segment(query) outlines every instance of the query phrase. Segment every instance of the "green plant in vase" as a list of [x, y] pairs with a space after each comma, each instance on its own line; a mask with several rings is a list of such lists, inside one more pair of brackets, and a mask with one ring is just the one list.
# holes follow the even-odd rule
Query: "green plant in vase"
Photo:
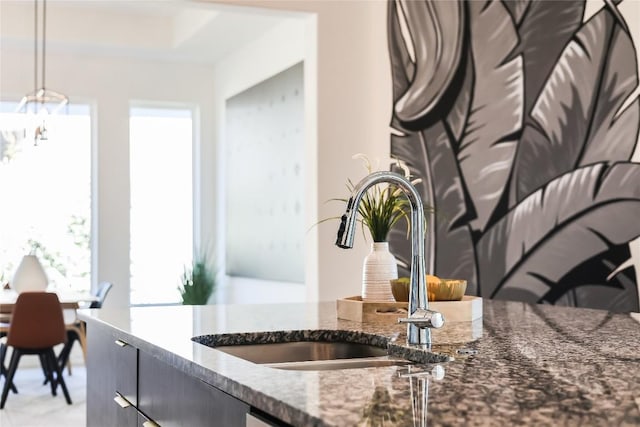
[[214, 293], [216, 282], [216, 275], [215, 270], [211, 265], [209, 258], [206, 253], [199, 253], [194, 259], [190, 267], [184, 267], [184, 271], [181, 278], [181, 286], [178, 287], [182, 298], [182, 305], [203, 305], [207, 304], [210, 297]]
[[[387, 239], [390, 231], [400, 220], [405, 219], [407, 224], [407, 236], [410, 231], [410, 225], [409, 216], [411, 208], [403, 190], [392, 184], [381, 184], [373, 187], [365, 193], [358, 207], [359, 220], [364, 228], [368, 230], [373, 241], [371, 253], [365, 259], [363, 265], [362, 291], [361, 295], [363, 300], [378, 301], [394, 301], [390, 285], [390, 281], [398, 278], [397, 263], [395, 258], [389, 251]], [[365, 155], [357, 154], [353, 158], [362, 160], [368, 173], [372, 173], [373, 169], [369, 160]], [[397, 167], [404, 171], [405, 177], [409, 178], [409, 170], [404, 163], [397, 161]], [[351, 194], [356, 185], [349, 179], [347, 187]], [[414, 179], [412, 184], [419, 183], [420, 179]], [[335, 199], [346, 203], [348, 199]]]

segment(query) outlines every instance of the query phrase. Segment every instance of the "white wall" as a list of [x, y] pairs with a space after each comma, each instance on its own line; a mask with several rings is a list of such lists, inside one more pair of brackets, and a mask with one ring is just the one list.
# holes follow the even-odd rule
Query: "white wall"
[[[95, 233], [93, 257], [93, 283], [106, 280], [114, 282], [114, 286], [104, 307], [129, 305], [129, 144], [129, 101], [152, 101], [177, 103], [183, 105], [200, 105], [200, 117], [212, 117], [211, 93], [212, 89], [211, 68], [207, 67], [101, 57], [71, 56], [49, 52], [47, 56], [47, 83], [50, 88], [65, 93], [74, 102], [89, 102], [96, 108], [97, 120], [94, 124], [93, 168], [94, 220], [93, 229]], [[18, 67], [14, 64], [32, 64], [33, 58], [31, 53], [24, 54], [14, 50], [3, 49], [0, 67], [0, 93], [3, 99], [20, 99], [24, 94], [33, 90], [33, 76], [29, 68]], [[197, 131], [203, 143], [198, 161], [202, 162], [213, 156], [211, 142], [212, 126], [209, 120], [202, 120], [202, 127]], [[201, 189], [204, 197], [212, 198], [214, 193], [211, 167], [202, 167], [202, 181], [193, 187]], [[202, 217], [213, 217], [215, 213], [203, 207]], [[172, 243], [162, 241], [162, 231], [159, 229], [159, 245]], [[204, 232], [210, 232], [208, 224], [202, 224]]]
[[[305, 128], [308, 145], [306, 169], [307, 175], [305, 210], [309, 228], [320, 219], [341, 215], [343, 207], [338, 203], [326, 203], [329, 199], [348, 196], [345, 185], [348, 178], [357, 181], [366, 174], [360, 163], [351, 159], [352, 154], [363, 152], [374, 158], [387, 158], [389, 154], [389, 124], [391, 107], [391, 81], [386, 42], [386, 2], [378, 0], [368, 1], [283, 1], [253, 0], [249, 1], [224, 1], [220, 3], [305, 12], [312, 14], [305, 22], [305, 46], [297, 46], [305, 50], [305, 99], [312, 103], [313, 93], [317, 94], [315, 105], [307, 105]], [[338, 248], [334, 245], [338, 222], [328, 222], [310, 229], [305, 243], [306, 299], [311, 300], [331, 300], [360, 293], [362, 261], [369, 249], [359, 234], [354, 249], [347, 251]], [[238, 91], [258, 82], [268, 76], [254, 69], [264, 61], [275, 66], [274, 72], [281, 71], [287, 61], [298, 61], [289, 40], [291, 50], [276, 45], [284, 58], [256, 58], [248, 61], [248, 68], [228, 65], [217, 67], [217, 80], [221, 78], [221, 69], [226, 67], [229, 73], [242, 80]], [[261, 74], [252, 81], [252, 76], [241, 76], [244, 72]], [[311, 35], [315, 26], [316, 36]]]
[[[263, 36], [224, 58], [214, 68], [213, 76], [214, 120], [217, 163], [217, 195], [215, 200], [210, 200], [218, 209], [216, 229], [216, 253], [221, 272], [218, 279], [219, 289], [216, 295], [216, 301], [225, 303], [246, 302], [269, 302], [281, 295], [289, 301], [304, 301], [306, 297], [305, 286], [285, 283], [265, 282], [260, 287], [260, 281], [224, 276], [226, 234], [225, 193], [229, 187], [225, 181], [226, 171], [226, 100], [304, 60], [304, 78], [305, 126], [314, 121], [315, 101], [315, 83], [313, 65], [315, 61], [314, 52], [312, 48], [315, 35], [313, 28], [315, 19], [311, 16], [303, 16], [289, 19], [267, 32]], [[306, 172], [304, 212], [309, 212], [308, 206], [314, 201], [316, 192], [315, 177]], [[305, 158], [304, 171], [315, 155], [316, 137], [305, 129]], [[305, 283], [313, 280], [308, 273], [312, 270], [313, 258], [317, 245], [310, 245], [308, 239], [305, 242], [305, 255], [310, 253], [311, 261], [307, 260], [305, 272]], [[256, 183], [266, 177], [254, 176]], [[305, 215], [305, 223], [311, 221], [311, 216]], [[251, 169], [242, 172], [251, 175]], [[306, 95], [309, 89], [312, 96]]]
[[[389, 140], [388, 127], [391, 99], [391, 85], [386, 47], [386, 3], [382, 1], [344, 1], [340, 2], [308, 1], [255, 1], [242, 4], [284, 10], [296, 10], [310, 13], [304, 24], [305, 37], [288, 40], [291, 50], [272, 45], [268, 55], [257, 56], [245, 61], [241, 82], [225, 90], [236, 93], [300, 60], [305, 57], [305, 98], [309, 100], [306, 110], [305, 130], [308, 143], [305, 168], [308, 173], [305, 209], [308, 226], [314, 225], [319, 219], [342, 214], [340, 205], [324, 203], [329, 199], [346, 196], [345, 181], [349, 178], [357, 180], [364, 176], [364, 169], [350, 157], [360, 151], [375, 157], [388, 157]], [[198, 208], [204, 221], [195, 224], [205, 244], [221, 230], [216, 218], [216, 171], [209, 161], [217, 161], [212, 134], [220, 123], [211, 101], [221, 86], [214, 87], [210, 68], [194, 66], [181, 66], [132, 60], [128, 61], [64, 56], [49, 51], [47, 57], [47, 86], [70, 95], [71, 99], [93, 101], [99, 113], [96, 129], [97, 146], [94, 151], [97, 197], [94, 203], [98, 208], [95, 227], [99, 244], [95, 251], [94, 280], [111, 280], [116, 284], [108, 304], [123, 305], [128, 302], [129, 260], [128, 243], [129, 197], [127, 169], [128, 165], [128, 100], [158, 100], [200, 104], [202, 125], [200, 132], [203, 143], [199, 150], [199, 162], [202, 178], [194, 187], [201, 192], [202, 205]], [[369, 248], [360, 240], [352, 251], [344, 251], [334, 246], [337, 223], [327, 223], [310, 229], [305, 242], [306, 298], [310, 300], [330, 300], [359, 293], [362, 260]], [[32, 88], [32, 75], [12, 65], [18, 63], [31, 64], [32, 57], [3, 50], [0, 88], [11, 88], [11, 92], [2, 89], [2, 97], [20, 97]], [[240, 68], [233, 68], [228, 73], [239, 73]]]

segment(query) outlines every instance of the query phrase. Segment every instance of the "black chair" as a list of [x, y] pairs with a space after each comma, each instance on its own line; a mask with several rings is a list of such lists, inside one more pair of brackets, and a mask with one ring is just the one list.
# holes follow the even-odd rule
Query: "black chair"
[[113, 285], [111, 282], [102, 282], [98, 287], [97, 291], [96, 291], [95, 295], [97, 299], [90, 304], [89, 308], [101, 308], [107, 295], [111, 289]]
[[[57, 358], [58, 364], [62, 370], [68, 363], [68, 361], [72, 347], [75, 341], [79, 341], [82, 347], [84, 353], [86, 356], [85, 322], [77, 321], [73, 323], [66, 325], [67, 341]], [[91, 302], [89, 308], [102, 308], [104, 302], [109, 292], [114, 285], [110, 282], [102, 282], [95, 293], [96, 299], [95, 301]]]
[[57, 384], [61, 386], [68, 405], [72, 403], [69, 394], [54, 353], [54, 346], [66, 342], [66, 333], [61, 306], [56, 294], [43, 292], [24, 292], [19, 295], [15, 305], [6, 341], [6, 346], [11, 346], [13, 350], [0, 400], [0, 409], [3, 409], [22, 355], [39, 355], [44, 365], [46, 376], [51, 385], [51, 394], [56, 397]]
[[[5, 342], [5, 340], [1, 340], [3, 341], [0, 341], [0, 377], [5, 376], [5, 381], [7, 381], [7, 376], [8, 372], [4, 364], [5, 357], [7, 348]], [[13, 392], [14, 393], [18, 393], [17, 389], [13, 383], [12, 381], [10, 384], [10, 388]]]

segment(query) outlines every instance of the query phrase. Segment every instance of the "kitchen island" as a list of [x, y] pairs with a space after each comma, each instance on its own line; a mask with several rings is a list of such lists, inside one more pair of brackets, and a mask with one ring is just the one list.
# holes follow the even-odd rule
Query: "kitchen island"
[[[187, 417], [209, 407], [213, 415], [202, 414], [203, 425], [244, 425], [245, 417], [271, 425], [322, 426], [381, 425], [640, 425], [640, 324], [637, 315], [614, 314], [603, 311], [484, 300], [482, 320], [471, 323], [450, 323], [433, 333], [433, 352], [446, 356], [447, 362], [352, 369], [311, 371], [282, 370], [255, 364], [191, 340], [195, 337], [222, 334], [280, 331], [334, 331], [344, 335], [364, 333], [398, 348], [405, 348], [406, 326], [379, 322], [361, 323], [337, 319], [335, 303], [260, 305], [164, 306], [132, 308], [118, 311], [85, 310], [79, 315], [86, 321], [89, 344], [87, 365], [88, 385], [88, 425], [124, 425], [123, 420], [115, 421], [104, 408], [113, 408], [113, 396], [137, 409], [131, 412], [131, 426], [152, 420], [159, 425], [194, 425], [194, 421], [181, 423], [181, 407]], [[112, 347], [136, 349], [126, 356], [127, 365], [103, 359]], [[109, 362], [114, 363], [127, 385], [113, 385]], [[187, 395], [192, 386], [198, 389], [194, 396]], [[214, 408], [230, 408], [230, 415]]]

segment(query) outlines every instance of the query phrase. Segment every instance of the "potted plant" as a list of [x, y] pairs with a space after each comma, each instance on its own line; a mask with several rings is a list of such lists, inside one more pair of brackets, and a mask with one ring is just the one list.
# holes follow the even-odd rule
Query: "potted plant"
[[209, 258], [206, 253], [198, 252], [190, 267], [184, 267], [184, 271], [181, 278], [181, 286], [178, 288], [182, 298], [183, 305], [203, 305], [207, 304], [210, 297], [215, 290], [216, 280], [215, 278], [216, 274], [210, 263]]
[[[398, 278], [396, 258], [390, 252], [387, 238], [390, 231], [403, 217], [407, 223], [407, 236], [410, 230], [409, 214], [410, 210], [410, 204], [403, 191], [399, 188], [391, 184], [381, 184], [373, 187], [364, 195], [358, 208], [358, 212], [363, 229], [367, 229], [373, 241], [371, 245], [371, 251], [364, 260], [363, 265], [362, 300], [395, 301], [391, 291], [390, 281]], [[369, 174], [374, 171], [368, 158], [362, 154], [356, 154], [353, 158], [362, 160]], [[404, 171], [405, 176], [409, 178], [409, 168], [403, 163], [398, 161], [397, 166]], [[347, 185], [349, 192], [353, 192], [355, 186], [350, 179]], [[413, 184], [420, 182], [420, 179], [412, 180]], [[346, 203], [347, 199], [336, 199]]]

